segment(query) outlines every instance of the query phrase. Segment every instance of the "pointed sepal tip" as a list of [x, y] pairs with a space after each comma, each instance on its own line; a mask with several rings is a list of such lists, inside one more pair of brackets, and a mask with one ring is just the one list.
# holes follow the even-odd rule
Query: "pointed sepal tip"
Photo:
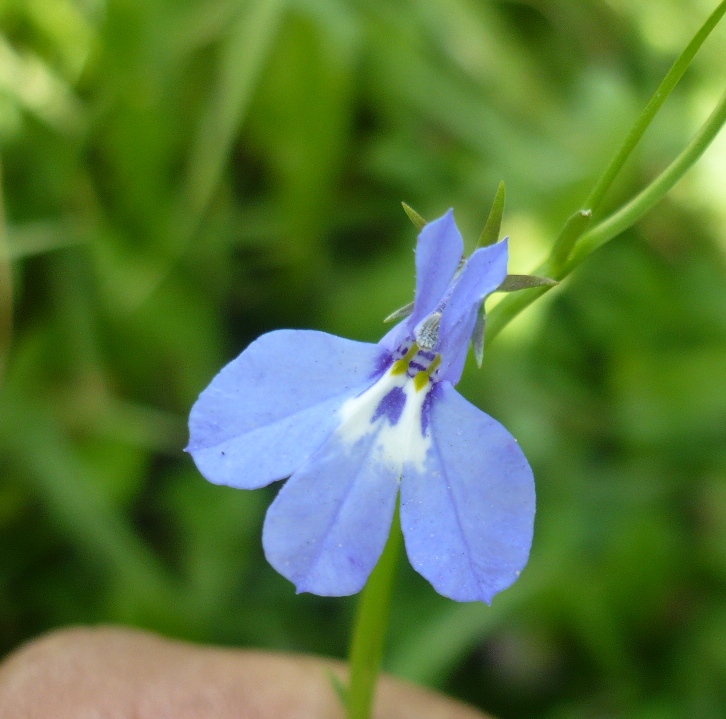
[[540, 287], [553, 287], [559, 284], [559, 281], [544, 277], [529, 275], [508, 274], [503, 282], [495, 291], [500, 292], [511, 292]]
[[405, 212], [412, 223], [419, 232], [426, 226], [427, 222], [424, 218], [420, 215], [410, 206], [406, 202], [401, 202], [402, 206]]
[[506, 194], [504, 182], [502, 181], [499, 185], [486, 223], [476, 247], [483, 247], [491, 245], [498, 242], [501, 229], [502, 218], [505, 204]]

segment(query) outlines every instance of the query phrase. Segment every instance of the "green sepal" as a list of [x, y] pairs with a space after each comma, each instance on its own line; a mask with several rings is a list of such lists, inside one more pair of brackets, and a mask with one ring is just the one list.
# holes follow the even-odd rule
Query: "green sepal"
[[498, 242], [505, 202], [506, 195], [504, 182], [500, 182], [486, 223], [477, 244], [477, 248], [491, 245]]
[[392, 313], [383, 320], [384, 323], [389, 323], [407, 317], [412, 314], [414, 307], [415, 302], [413, 301], [398, 309]]
[[529, 289], [539, 287], [553, 287], [559, 284], [559, 281], [544, 277], [529, 275], [517, 275], [508, 274], [502, 284], [494, 291], [499, 292], [513, 292], [525, 289]]
[[424, 228], [427, 223], [427, 221], [405, 202], [402, 202], [401, 204], [409, 219], [419, 232]]
[[482, 367], [484, 351], [484, 345], [486, 325], [486, 313], [483, 303], [478, 310], [475, 326], [472, 335], [472, 343], [475, 358], [478, 368]]

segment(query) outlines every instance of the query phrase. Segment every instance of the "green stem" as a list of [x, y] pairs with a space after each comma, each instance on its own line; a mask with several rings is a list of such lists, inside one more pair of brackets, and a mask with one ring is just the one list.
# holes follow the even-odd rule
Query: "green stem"
[[652, 182], [634, 198], [609, 217], [582, 235], [576, 243], [571, 256], [563, 271], [562, 276], [566, 276], [589, 255], [609, 240], [633, 225], [667, 194], [670, 190], [695, 163], [715, 138], [726, 121], [726, 93], [724, 93], [716, 107], [700, 130], [676, 159]]
[[578, 238], [587, 229], [591, 217], [597, 210], [614, 180], [633, 151], [663, 104], [680, 80], [703, 43], [726, 12], [726, 0], [722, 0], [700, 28], [670, 69], [633, 125], [620, 148], [594, 186], [584, 203], [584, 209], [576, 213], [566, 223], [555, 242], [554, 249], [550, 256], [551, 271], [557, 272], [565, 265]]
[[347, 699], [348, 719], [370, 719], [377, 678], [382, 660], [387, 626], [389, 617], [393, 583], [403, 543], [399, 517], [398, 505], [394, 515], [390, 534], [383, 553], [377, 565], [371, 575], [360, 597], [353, 632], [349, 658], [350, 672], [350, 680]]
[[688, 68], [694, 56], [726, 11], [726, 0], [722, 1], [707, 19], [675, 62], [634, 124], [623, 144], [593, 188], [585, 202], [584, 207], [594, 212], [599, 206], [615, 178], [633, 150], [640, 140], [660, 108]]
[[[697, 134], [677, 158], [648, 186], [619, 210], [582, 235], [576, 243], [569, 260], [565, 266], [556, 269], [549, 260], [534, 270], [534, 274], [547, 276], [559, 280], [567, 276], [591, 254], [601, 246], [633, 225], [664, 197], [667, 193], [696, 162], [714, 139], [726, 121], [726, 92], [712, 113]], [[489, 342], [515, 317], [535, 300], [551, 288], [540, 287], [508, 295], [492, 310], [487, 319], [487, 338]]]

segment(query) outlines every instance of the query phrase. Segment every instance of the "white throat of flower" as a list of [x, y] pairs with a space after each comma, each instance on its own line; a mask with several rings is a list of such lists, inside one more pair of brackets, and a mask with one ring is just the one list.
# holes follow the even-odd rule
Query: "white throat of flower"
[[[404, 358], [396, 362], [370, 387], [359, 395], [346, 401], [339, 410], [341, 422], [336, 432], [345, 443], [350, 445], [375, 432], [373, 453], [376, 459], [400, 470], [406, 462], [411, 462], [420, 472], [424, 468], [426, 456], [431, 445], [431, 437], [423, 434], [422, 411], [425, 400], [433, 385], [428, 372], [419, 372], [412, 378], [408, 372], [410, 360], [418, 349], [415, 345]], [[403, 405], [399, 418], [392, 424], [386, 413], [378, 412], [382, 402], [397, 387], [403, 392]]]

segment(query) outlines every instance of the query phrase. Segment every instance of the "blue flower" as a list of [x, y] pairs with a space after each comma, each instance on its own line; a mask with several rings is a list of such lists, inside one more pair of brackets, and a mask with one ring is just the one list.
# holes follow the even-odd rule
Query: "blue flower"
[[267, 560], [300, 591], [327, 596], [345, 596], [361, 590], [385, 547], [400, 488], [400, 516], [408, 556], [414, 568], [441, 594], [458, 601], [491, 600], [494, 595], [514, 582], [526, 564], [532, 539], [535, 500], [533, 476], [523, 452], [509, 432], [462, 397], [454, 388], [461, 376], [477, 314], [485, 298], [501, 284], [507, 274], [507, 240], [476, 250], [462, 266], [463, 241], [450, 212], [423, 227], [416, 250], [416, 294], [412, 314], [392, 329], [378, 344], [361, 343], [314, 331], [279, 330], [261, 336], [215, 377], [191, 410], [189, 448], [200, 471], [210, 482], [252, 490], [289, 477], [266, 514], [262, 540]]

